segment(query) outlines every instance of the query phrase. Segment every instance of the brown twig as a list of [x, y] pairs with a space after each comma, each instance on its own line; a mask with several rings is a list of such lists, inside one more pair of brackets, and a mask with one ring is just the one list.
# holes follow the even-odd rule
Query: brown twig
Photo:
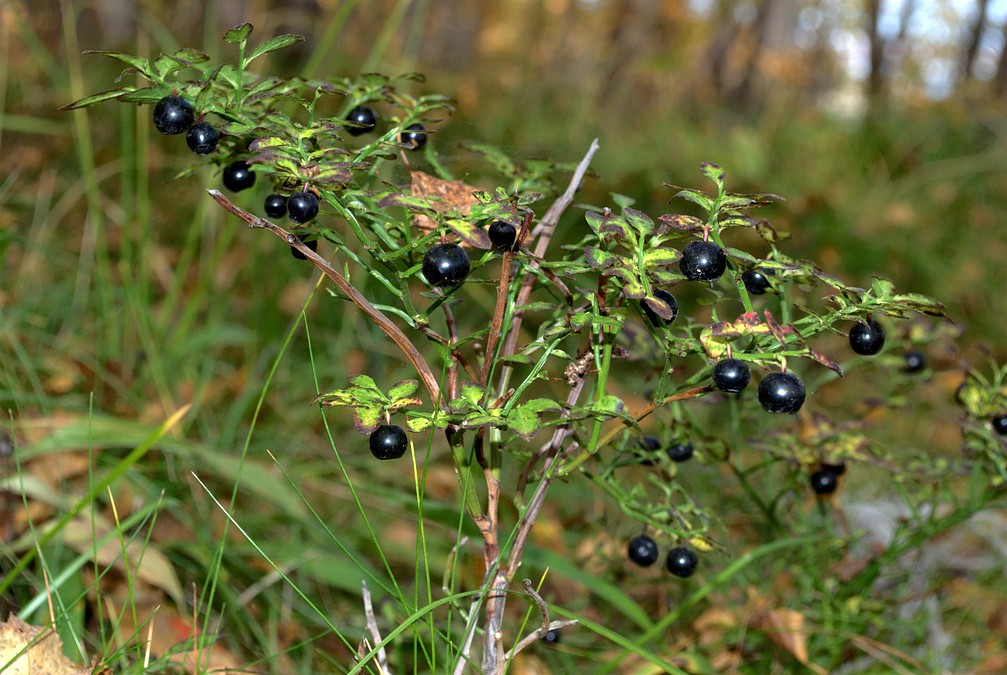
[[[381, 644], [382, 639], [380, 632], [377, 626], [376, 618], [373, 607], [370, 592], [365, 580], [362, 583], [362, 595], [364, 606], [366, 621], [366, 626], [373, 640], [375, 645]], [[388, 673], [388, 662], [387, 655], [383, 646], [377, 649], [377, 657], [379, 668], [382, 673]]]
[[301, 253], [337, 285], [342, 292], [353, 302], [396, 343], [404, 355], [412, 364], [430, 395], [435, 405], [439, 405], [440, 393], [439, 382], [422, 355], [403, 332], [383, 313], [372, 305], [349, 281], [340, 274], [323, 258], [309, 248], [295, 235], [267, 220], [254, 215], [236, 206], [219, 191], [210, 189], [207, 193], [228, 212], [245, 221], [251, 228], [268, 230]]

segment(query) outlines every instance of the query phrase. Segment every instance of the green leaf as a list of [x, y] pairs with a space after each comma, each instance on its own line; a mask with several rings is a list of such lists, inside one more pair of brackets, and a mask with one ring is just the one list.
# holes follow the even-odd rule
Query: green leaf
[[127, 88], [121, 88], [111, 89], [95, 93], [63, 106], [58, 109], [61, 111], [67, 111], [91, 106], [104, 101], [120, 98], [125, 93], [133, 91], [132, 87]]
[[233, 65], [229, 64], [224, 64], [217, 72], [217, 78], [221, 79], [233, 88], [239, 88], [239, 80], [237, 71]]
[[610, 218], [599, 227], [598, 231], [599, 235], [611, 234], [615, 235], [616, 239], [633, 244], [637, 241], [635, 234], [629, 227], [623, 218], [617, 216]]
[[714, 200], [703, 192], [689, 189], [682, 189], [672, 197], [674, 198], [681, 198], [696, 204], [709, 213], [713, 208]]
[[416, 380], [403, 380], [394, 384], [388, 392], [388, 396], [392, 401], [412, 397], [419, 388], [419, 382]]
[[350, 384], [357, 388], [368, 389], [379, 392], [380, 391], [375, 382], [370, 376], [364, 375], [356, 375], [349, 379]]
[[354, 407], [354, 426], [358, 432], [365, 434], [369, 434], [375, 430], [383, 421], [384, 411], [381, 406], [373, 406], [359, 405]]
[[557, 402], [553, 400], [545, 398], [535, 398], [523, 403], [520, 407], [527, 409], [536, 413], [549, 412], [558, 412], [562, 410], [562, 406]]
[[668, 266], [672, 265], [679, 260], [680, 256], [679, 252], [674, 249], [662, 247], [656, 247], [645, 252], [643, 257], [645, 270], [651, 270], [660, 266]]
[[709, 162], [703, 162], [700, 166], [701, 173], [714, 182], [720, 188], [722, 188], [724, 184], [726, 176], [726, 171], [717, 164]]
[[228, 30], [224, 35], [223, 39], [230, 44], [237, 44], [245, 42], [254, 29], [251, 23], [243, 23]]
[[410, 417], [406, 419], [406, 424], [409, 430], [414, 433], [418, 433], [424, 431], [432, 426], [432, 422], [429, 418], [423, 417]]
[[246, 65], [250, 63], [255, 59], [261, 56], [290, 46], [299, 42], [304, 41], [304, 37], [300, 35], [290, 34], [283, 34], [270, 39], [258, 45], [246, 59]]
[[255, 138], [248, 146], [248, 150], [254, 152], [268, 148], [285, 147], [293, 147], [294, 143], [289, 139], [276, 136]]
[[631, 197], [617, 193], [611, 193], [611, 198], [614, 203], [622, 209], [625, 210], [634, 204], [636, 200]]
[[623, 214], [626, 221], [641, 237], [650, 234], [654, 229], [654, 221], [646, 214], [640, 211], [630, 208], [625, 208]]
[[537, 434], [541, 427], [541, 421], [538, 414], [524, 405], [521, 405], [511, 410], [507, 417], [508, 428], [524, 440], [529, 441]]
[[485, 230], [478, 227], [469, 221], [460, 219], [451, 219], [446, 222], [449, 229], [460, 237], [462, 241], [475, 248], [487, 250], [491, 248], [492, 244]]
[[892, 301], [902, 308], [920, 313], [926, 315], [951, 320], [947, 314], [945, 305], [937, 300], [925, 295], [912, 293], [910, 294], [899, 294], [892, 297]]
[[514, 164], [506, 154], [495, 146], [479, 143], [466, 142], [461, 145], [465, 149], [482, 155], [486, 159], [491, 162], [497, 171], [501, 174], [507, 177], [512, 177], [516, 175], [516, 168]]
[[473, 383], [466, 383], [461, 385], [460, 390], [460, 397], [462, 398], [472, 405], [479, 405], [483, 399], [486, 391], [480, 386]]
[[595, 412], [610, 415], [621, 415], [624, 409], [624, 403], [620, 398], [614, 395], [609, 394], [601, 397], [591, 405], [591, 410]]
[[123, 102], [146, 104], [155, 103], [171, 93], [172, 89], [168, 87], [144, 87], [146, 88], [137, 89], [122, 95], [118, 99]]
[[593, 269], [604, 269], [609, 267], [617, 260], [618, 256], [593, 246], [589, 246], [584, 249], [584, 259]]
[[149, 61], [145, 58], [139, 57], [112, 51], [89, 50], [84, 52], [84, 54], [98, 54], [107, 56], [129, 65], [136, 69], [141, 73], [153, 80]]

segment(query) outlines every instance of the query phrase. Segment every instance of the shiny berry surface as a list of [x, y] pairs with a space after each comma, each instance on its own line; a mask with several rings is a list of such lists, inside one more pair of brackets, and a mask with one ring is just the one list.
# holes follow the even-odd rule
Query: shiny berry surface
[[868, 356], [878, 354], [882, 349], [885, 343], [885, 333], [883, 327], [872, 319], [868, 319], [865, 323], [859, 323], [853, 326], [849, 334], [849, 341], [851, 349], [857, 354]]
[[195, 154], [203, 156], [211, 153], [216, 147], [220, 137], [219, 133], [215, 127], [206, 122], [199, 122], [190, 127], [186, 134], [186, 141], [188, 146]]
[[319, 208], [319, 204], [317, 196], [311, 192], [295, 192], [288, 197], [287, 202], [288, 216], [291, 222], [301, 224], [309, 222], [317, 216]]
[[653, 565], [657, 560], [659, 556], [658, 546], [654, 540], [645, 534], [640, 534], [629, 541], [627, 554], [630, 561], [642, 567], [647, 567]]
[[353, 136], [358, 136], [367, 133], [375, 128], [377, 120], [377, 114], [370, 106], [358, 105], [349, 112], [345, 119], [356, 124], [362, 126], [346, 126], [347, 132]]
[[495, 248], [501, 250], [512, 250], [516, 241], [517, 235], [517, 229], [513, 224], [502, 221], [494, 221], [489, 227], [487, 232], [490, 240]]
[[761, 405], [766, 412], [777, 414], [795, 414], [802, 406], [806, 397], [806, 390], [804, 384], [798, 376], [790, 372], [774, 372], [763, 378], [758, 387], [758, 398]]
[[695, 281], [714, 281], [720, 277], [726, 269], [726, 256], [722, 248], [714, 242], [708, 241], [695, 241], [686, 246], [682, 253], [680, 264], [681, 271], [686, 278]]
[[997, 415], [991, 419], [991, 424], [995, 432], [1001, 435], [1007, 435], [1007, 415]]
[[405, 431], [400, 427], [396, 425], [385, 424], [380, 426], [371, 433], [369, 440], [369, 447], [373, 456], [380, 460], [397, 459], [405, 453], [408, 447], [408, 439]]
[[694, 552], [690, 549], [685, 547], [675, 547], [669, 551], [666, 562], [666, 566], [669, 572], [676, 576], [683, 578], [688, 578], [694, 573], [698, 565], [698, 559]]
[[401, 143], [411, 150], [419, 150], [426, 144], [428, 136], [424, 126], [418, 123], [414, 123], [405, 128], [400, 134], [399, 139]]
[[816, 494], [821, 495], [830, 494], [836, 491], [838, 484], [838, 474], [823, 468], [816, 471], [810, 476], [810, 483], [813, 490]]
[[909, 349], [904, 354], [904, 362], [903, 371], [907, 373], [916, 373], [925, 369], [927, 364], [926, 354], [918, 349]]
[[264, 211], [267, 216], [273, 218], [281, 218], [285, 216], [287, 211], [287, 199], [280, 195], [275, 193], [267, 196], [264, 201]]
[[739, 393], [747, 387], [751, 379], [751, 373], [750, 368], [746, 362], [738, 359], [731, 358], [718, 361], [713, 367], [713, 381], [718, 390], [730, 393]]
[[470, 260], [468, 255], [462, 247], [454, 243], [437, 244], [427, 251], [423, 258], [422, 269], [423, 275], [431, 285], [438, 287], [449, 287], [461, 283], [467, 276], [470, 270]]
[[642, 308], [645, 315], [652, 325], [659, 327], [670, 324], [675, 321], [679, 310], [679, 306], [676, 298], [672, 293], [664, 289], [659, 289], [653, 292], [654, 297], [665, 302], [669, 306], [672, 316], [668, 319], [664, 319], [648, 305], [646, 301], [641, 303]]
[[238, 160], [226, 166], [223, 171], [222, 178], [225, 188], [233, 192], [239, 192], [250, 188], [254, 185], [256, 176], [247, 162], [243, 160]]
[[742, 274], [741, 279], [748, 293], [755, 295], [764, 295], [771, 286], [766, 271], [757, 268], [749, 270]]
[[173, 94], [160, 99], [155, 106], [152, 115], [153, 123], [160, 133], [168, 135], [173, 135], [185, 132], [193, 125], [195, 117], [192, 104], [184, 98]]
[[671, 445], [667, 450], [667, 454], [670, 460], [677, 463], [685, 462], [692, 458], [694, 454], [694, 446], [688, 442], [679, 442]]

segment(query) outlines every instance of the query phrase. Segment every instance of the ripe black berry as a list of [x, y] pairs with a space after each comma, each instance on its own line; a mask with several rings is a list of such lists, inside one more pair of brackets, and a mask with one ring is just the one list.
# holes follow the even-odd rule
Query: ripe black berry
[[360, 126], [348, 126], [344, 128], [353, 136], [358, 136], [373, 130], [376, 126], [377, 116], [374, 110], [368, 106], [359, 105], [352, 109], [346, 117], [347, 121], [353, 122]]
[[991, 419], [991, 425], [996, 432], [1001, 435], [1007, 435], [1007, 415], [997, 415]]
[[517, 229], [513, 224], [502, 221], [495, 221], [488, 227], [488, 236], [495, 248], [502, 250], [512, 250], [516, 241], [517, 233]]
[[[318, 242], [316, 239], [306, 240], [302, 237], [297, 237], [312, 251], [317, 253], [318, 246]], [[307, 256], [295, 247], [291, 247], [291, 252], [294, 258], [300, 260], [307, 260]]]
[[846, 470], [846, 462], [840, 459], [834, 462], [823, 462], [821, 466], [821, 470], [830, 472], [838, 477], [844, 474]]
[[399, 141], [409, 149], [414, 150], [419, 150], [427, 143], [427, 134], [423, 125], [418, 123], [414, 123], [405, 128], [400, 134]]
[[198, 155], [206, 155], [211, 153], [217, 145], [220, 135], [216, 128], [207, 122], [199, 122], [190, 127], [186, 134], [186, 141], [189, 148]]
[[287, 200], [283, 196], [274, 193], [267, 196], [264, 202], [264, 211], [267, 216], [273, 218], [281, 218], [285, 216], [287, 211]]
[[640, 464], [647, 466], [652, 466], [656, 463], [655, 458], [656, 454], [661, 448], [662, 443], [659, 438], [651, 435], [644, 435], [637, 442], [637, 446], [641, 457]]
[[658, 547], [655, 541], [645, 534], [635, 536], [629, 543], [627, 555], [630, 561], [642, 567], [647, 567], [655, 563], [659, 556], [659, 552]]
[[774, 372], [763, 378], [758, 387], [758, 398], [761, 405], [766, 412], [778, 414], [795, 414], [802, 406], [806, 397], [806, 389], [799, 377], [790, 372]]
[[159, 100], [153, 109], [153, 123], [160, 133], [168, 135], [180, 134], [188, 130], [193, 124], [195, 118], [192, 104], [183, 97], [172, 94]]
[[695, 241], [686, 246], [682, 253], [680, 264], [681, 271], [688, 279], [698, 281], [714, 281], [720, 277], [726, 269], [726, 255], [719, 245], [710, 241]]
[[849, 337], [849, 342], [852, 349], [855, 353], [868, 356], [877, 354], [882, 350], [885, 340], [885, 335], [883, 327], [872, 319], [868, 319], [865, 323], [858, 323], [850, 330]]
[[233, 192], [239, 192], [252, 187], [255, 182], [255, 174], [251, 169], [250, 165], [244, 160], [238, 160], [226, 166], [223, 171], [223, 183], [226, 188]]
[[810, 483], [813, 490], [817, 495], [831, 494], [838, 488], [838, 478], [837, 474], [824, 468], [822, 468], [812, 473], [810, 479]]
[[645, 315], [653, 326], [660, 327], [672, 323], [677, 316], [679, 308], [677, 301], [673, 294], [664, 289], [660, 289], [653, 292], [654, 297], [663, 301], [671, 308], [671, 318], [666, 320], [660, 316], [649, 307], [646, 302], [641, 303]]
[[763, 295], [770, 287], [770, 283], [766, 271], [756, 268], [747, 271], [742, 274], [741, 279], [745, 286], [748, 293], [755, 295]]
[[311, 192], [295, 192], [288, 197], [287, 202], [287, 206], [290, 221], [300, 224], [309, 222], [318, 214], [319, 204], [317, 196]]
[[369, 440], [369, 445], [372, 455], [380, 460], [398, 459], [407, 451], [408, 441], [406, 433], [402, 428], [396, 425], [385, 424], [380, 426], [371, 433]]
[[676, 576], [684, 578], [690, 577], [695, 571], [698, 564], [698, 558], [691, 549], [683, 547], [675, 547], [669, 551], [666, 562], [666, 566], [669, 572]]
[[713, 383], [719, 390], [730, 393], [739, 393], [747, 387], [751, 379], [751, 372], [747, 363], [739, 359], [729, 358], [715, 363], [713, 370]]
[[432, 286], [441, 287], [449, 287], [461, 283], [467, 276], [470, 270], [470, 263], [469, 256], [462, 247], [454, 243], [445, 243], [436, 245], [427, 251], [423, 258], [422, 269], [423, 275]]
[[904, 357], [904, 362], [903, 371], [907, 373], [915, 373], [923, 370], [926, 366], [926, 356], [921, 350], [915, 349], [910, 349], [905, 352]]
[[561, 635], [559, 630], [555, 629], [549, 629], [542, 638], [545, 642], [554, 644], [561, 642]]
[[694, 453], [694, 446], [688, 442], [679, 442], [671, 445], [667, 450], [667, 454], [670, 460], [677, 463], [684, 462], [690, 459]]

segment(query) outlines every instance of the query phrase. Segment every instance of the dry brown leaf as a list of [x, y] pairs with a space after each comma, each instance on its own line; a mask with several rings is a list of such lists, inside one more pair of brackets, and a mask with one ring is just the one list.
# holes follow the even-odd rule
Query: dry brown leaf
[[[480, 189], [469, 185], [461, 181], [443, 180], [421, 171], [414, 170], [410, 172], [411, 178], [411, 195], [415, 197], [430, 197], [430, 207], [439, 212], [446, 212], [451, 206], [463, 216], [467, 216], [472, 206], [479, 203], [472, 194]], [[415, 215], [415, 224], [426, 233], [436, 229], [437, 224], [425, 215]]]
[[0, 670], [6, 675], [83, 675], [92, 673], [92, 667], [80, 668], [69, 661], [63, 653], [62, 641], [52, 629], [33, 626], [21, 620], [14, 615], [10, 615], [5, 623], [0, 626]]

